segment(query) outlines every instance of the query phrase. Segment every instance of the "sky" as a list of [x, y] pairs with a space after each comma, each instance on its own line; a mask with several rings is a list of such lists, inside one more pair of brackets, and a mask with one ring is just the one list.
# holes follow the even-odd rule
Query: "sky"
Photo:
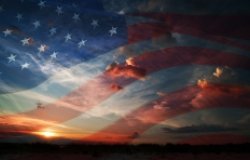
[[76, 142], [113, 143], [125, 143], [134, 144], [149, 143], [158, 144], [173, 143], [206, 144], [243, 143], [250, 141], [250, 76], [249, 72], [250, 64], [250, 35], [248, 31], [250, 26], [248, 5], [249, 1], [224, 0], [218, 1], [192, 0], [188, 2], [183, 0], [178, 1], [170, 0], [147, 0], [143, 1], [127, 0], [122, 1], [114, 0], [77, 0], [73, 1], [65, 0], [17, 0], [13, 1], [0, 0], [0, 128], [0, 142], [26, 143], [35, 142], [66, 143]]

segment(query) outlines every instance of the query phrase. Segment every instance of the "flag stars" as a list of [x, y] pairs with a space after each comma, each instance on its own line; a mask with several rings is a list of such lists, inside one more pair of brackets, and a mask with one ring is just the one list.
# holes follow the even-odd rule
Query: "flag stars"
[[92, 20], [91, 24], [93, 27], [94, 28], [95, 28], [99, 25], [97, 20], [93, 19], [95, 20]]
[[60, 15], [63, 13], [62, 8], [61, 6], [57, 6], [56, 11], [57, 14]]
[[3, 31], [4, 36], [7, 37], [9, 35], [11, 35], [12, 31], [13, 30], [7, 29]]
[[23, 15], [19, 13], [18, 13], [16, 17], [19, 22], [23, 17]]
[[67, 42], [72, 39], [71, 34], [68, 33], [64, 38], [65, 38], [65, 42]]
[[113, 27], [109, 30], [110, 36], [114, 36], [112, 35], [117, 34], [117, 28], [115, 27]]
[[73, 17], [71, 18], [76, 22], [80, 20], [79, 14], [74, 13]]
[[54, 51], [51, 55], [50, 54], [51, 59], [56, 59], [57, 57], [57, 55], [58, 53]]
[[7, 62], [9, 63], [17, 61], [16, 60], [16, 55], [11, 54], [9, 57], [7, 57], [9, 61]]
[[43, 44], [41, 45], [40, 45], [39, 49], [38, 47], [39, 53], [44, 52], [45, 52], [45, 51], [47, 48], [47, 46]]
[[38, 4], [38, 5], [41, 9], [45, 7], [45, 5], [46, 1], [40, 1]]
[[22, 40], [21, 41], [21, 42], [23, 46], [31, 44], [30, 43], [31, 38], [26, 38]]
[[57, 30], [58, 29], [54, 27], [49, 30], [51, 36], [54, 36], [52, 35], [56, 34]]
[[78, 44], [78, 48], [81, 48], [83, 45], [84, 47], [87, 40], [81, 40]]
[[28, 69], [30, 65], [29, 63], [25, 62], [25, 63], [21, 65], [21, 70], [26, 69]]
[[39, 26], [40, 28], [41, 23], [40, 25], [40, 21], [37, 20], [33, 22], [34, 27], [36, 30]]

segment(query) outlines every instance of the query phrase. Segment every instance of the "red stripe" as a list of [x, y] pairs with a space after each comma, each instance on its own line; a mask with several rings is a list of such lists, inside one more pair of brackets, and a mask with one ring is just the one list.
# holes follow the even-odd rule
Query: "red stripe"
[[149, 72], [151, 72], [165, 68], [177, 66], [182, 65], [192, 64], [207, 65], [216, 65], [232, 67], [238, 67], [248, 69], [250, 68], [250, 58], [230, 53], [215, 50], [211, 49], [192, 47], [174, 47], [172, 48], [167, 48], [167, 49], [155, 52], [147, 53], [143, 54], [134, 59], [134, 63], [138, 66], [144, 68]]
[[167, 24], [163, 23], [154, 23], [150, 22], [152, 23], [141, 23], [132, 25], [128, 27], [128, 42], [129, 44], [145, 40], [150, 39], [156, 38], [162, 36], [167, 36], [165, 35], [171, 36], [171, 31]]
[[166, 13], [140, 13], [138, 14], [133, 14], [135, 15], [148, 17], [153, 18], [159, 20], [168, 24], [172, 31], [173, 30], [180, 30], [185, 32], [186, 31], [190, 29], [192, 29], [211, 35], [219, 35], [233, 38], [250, 39], [250, 34], [249, 30], [250, 24], [250, 16], [241, 15], [237, 16], [233, 15], [232, 16], [226, 15], [190, 15]]
[[[250, 107], [250, 88], [248, 87], [227, 85], [213, 85], [211, 84], [204, 88], [201, 88], [197, 86], [188, 87], [173, 93], [168, 94], [164, 97], [139, 108], [119, 120], [113, 124], [102, 130], [86, 138], [85, 140], [90, 141], [94, 141], [112, 143], [124, 143], [129, 142], [135, 138], [137, 138], [132, 134], [136, 133], [138, 136], [151, 127], [167, 119], [174, 117], [178, 115], [203, 109], [218, 107], [246, 107]], [[161, 105], [161, 108], [156, 108], [155, 105]]]
[[[246, 44], [241, 43], [236, 40], [232, 40], [232, 38], [243, 38], [250, 39], [250, 35], [246, 26], [242, 25], [246, 29], [242, 30], [241, 28], [233, 28], [234, 26], [230, 24], [224, 24], [224, 26], [221, 24], [225, 23], [222, 21], [217, 25], [222, 25], [220, 30], [213, 29], [221, 26], [217, 26], [216, 22], [211, 22], [215, 26], [214, 28], [208, 26], [212, 26], [205, 23], [200, 22], [197, 18], [192, 21], [192, 17], [186, 17], [186, 18], [190, 18], [190, 22], [185, 19], [185, 16], [176, 15], [171, 18], [171, 15], [166, 17], [166, 20], [162, 20], [162, 23], [151, 22], [135, 24], [128, 27], [128, 42], [133, 43], [144, 40], [156, 38], [162, 36], [171, 36], [171, 32], [175, 32], [183, 34], [187, 34], [205, 39], [210, 40], [237, 47], [248, 50], [250, 50], [250, 46]], [[234, 36], [236, 30], [240, 30], [239, 34], [243, 36]], [[233, 27], [227, 30], [225, 26]], [[206, 17], [202, 18], [201, 16], [200, 20], [206, 19]], [[159, 18], [154, 16], [152, 17], [157, 19]], [[179, 22], [178, 17], [181, 17]], [[226, 18], [227, 21], [230, 18]], [[175, 20], [175, 16], [177, 16], [176, 18]], [[225, 31], [229, 31], [225, 33]], [[217, 20], [220, 21], [220, 19]]]

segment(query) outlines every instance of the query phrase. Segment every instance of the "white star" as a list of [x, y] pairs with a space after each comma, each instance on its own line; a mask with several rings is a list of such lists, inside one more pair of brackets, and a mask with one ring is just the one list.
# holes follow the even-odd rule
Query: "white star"
[[57, 6], [56, 11], [57, 14], [60, 15], [63, 13], [62, 8], [61, 6]]
[[23, 46], [28, 45], [29, 45], [31, 39], [30, 38], [26, 38], [22, 40], [21, 39], [22, 45], [25, 45]]
[[78, 44], [78, 48], [81, 48], [83, 45], [84, 47], [87, 40], [81, 40]]
[[46, 1], [40, 1], [38, 4], [38, 5], [40, 8], [44, 8], [45, 6]]
[[41, 52], [45, 52], [45, 51], [47, 47], [47, 46], [43, 44], [41, 45], [40, 46], [38, 49], [41, 54]]
[[19, 21], [23, 18], [22, 14], [18, 13], [16, 17], [18, 20]]
[[125, 11], [124, 10], [120, 10], [118, 13], [118, 14], [123, 15], [125, 14]]
[[35, 28], [35, 29], [39, 27], [40, 27], [40, 21], [37, 21], [37, 20], [33, 22], [33, 24]]
[[12, 31], [13, 30], [7, 29], [4, 31], [3, 32], [5, 37], [9, 35], [11, 35]]
[[55, 27], [51, 28], [49, 31], [51, 36], [55, 34], [56, 34], [57, 30]]
[[74, 13], [73, 17], [72, 17], [75, 22], [76, 22], [80, 20], [79, 14]]
[[57, 58], [57, 54], [59, 53], [56, 52], [54, 52], [50, 55], [51, 59], [56, 59]]
[[65, 42], [67, 42], [67, 41], [71, 40], [71, 34], [68, 33], [64, 38], [65, 38]]
[[21, 69], [23, 69], [21, 70], [29, 68], [30, 64], [26, 62], [25, 63], [21, 65]]
[[98, 21], [96, 20], [92, 20], [91, 25], [94, 27], [92, 28], [96, 28], [98, 25]]
[[117, 34], [117, 28], [115, 27], [111, 27], [113, 28], [109, 30], [110, 34], [110, 36], [113, 36], [113, 34]]
[[15, 62], [16, 58], [15, 60], [16, 57], [17, 56], [12, 54], [8, 57], [7, 57], [9, 61], [8, 63]]

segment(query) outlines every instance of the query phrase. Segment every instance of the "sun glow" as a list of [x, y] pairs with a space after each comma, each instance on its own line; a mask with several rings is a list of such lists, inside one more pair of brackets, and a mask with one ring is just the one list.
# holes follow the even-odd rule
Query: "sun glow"
[[48, 138], [52, 138], [58, 136], [54, 131], [53, 131], [48, 130], [44, 131], [37, 132], [35, 133], [43, 137]]
[[49, 137], [54, 137], [55, 135], [55, 133], [50, 131], [46, 131], [42, 132], [43, 136], [46, 137], [51, 138]]

